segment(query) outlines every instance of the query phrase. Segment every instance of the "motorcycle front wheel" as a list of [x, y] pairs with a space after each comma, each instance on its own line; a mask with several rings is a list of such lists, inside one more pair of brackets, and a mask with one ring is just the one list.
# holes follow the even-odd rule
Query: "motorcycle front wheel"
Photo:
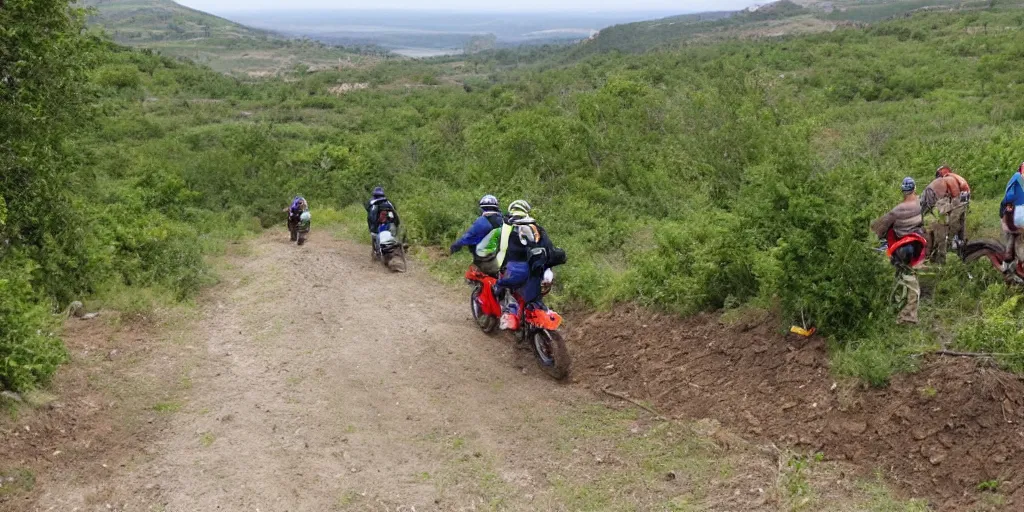
[[538, 330], [533, 333], [533, 346], [535, 355], [542, 370], [555, 380], [563, 380], [568, 376], [570, 368], [570, 357], [561, 333], [557, 331]]

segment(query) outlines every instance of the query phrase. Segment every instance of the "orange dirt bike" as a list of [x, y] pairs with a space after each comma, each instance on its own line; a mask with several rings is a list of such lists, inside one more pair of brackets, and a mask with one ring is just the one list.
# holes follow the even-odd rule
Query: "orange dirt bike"
[[[542, 370], [556, 380], [562, 380], [568, 376], [570, 365], [570, 357], [560, 330], [563, 317], [539, 303], [525, 304], [521, 296], [515, 292], [513, 296], [517, 306], [517, 313], [511, 329], [517, 341], [529, 344]], [[475, 266], [470, 266], [465, 275], [467, 281], [473, 288], [470, 299], [472, 314], [478, 325], [485, 333], [491, 334], [497, 329], [502, 312], [498, 298], [494, 294], [494, 287], [498, 279], [481, 271]], [[545, 286], [542, 292], [544, 296], [548, 293], [549, 287]]]

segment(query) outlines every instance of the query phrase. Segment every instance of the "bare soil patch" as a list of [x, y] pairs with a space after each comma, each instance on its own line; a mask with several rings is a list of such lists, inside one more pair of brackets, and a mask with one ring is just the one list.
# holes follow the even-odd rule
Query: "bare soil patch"
[[[824, 339], [781, 336], [773, 322], [731, 329], [720, 325], [716, 315], [704, 315], [686, 320], [624, 306], [612, 312], [594, 314], [579, 322], [571, 337], [575, 351], [575, 380], [593, 389], [614, 388], [640, 400], [647, 400], [667, 413], [689, 418], [715, 417], [727, 428], [752, 437], [806, 450], [823, 452], [829, 459], [854, 462], [866, 473], [881, 470], [912, 496], [924, 497], [941, 510], [961, 510], [976, 507], [1019, 509], [1024, 503], [1024, 384], [1018, 376], [965, 359], [930, 357], [922, 361], [919, 373], [897, 376], [887, 389], [868, 389], [836, 382], [830, 374]], [[997, 488], [1001, 499], [992, 500], [992, 487]]]

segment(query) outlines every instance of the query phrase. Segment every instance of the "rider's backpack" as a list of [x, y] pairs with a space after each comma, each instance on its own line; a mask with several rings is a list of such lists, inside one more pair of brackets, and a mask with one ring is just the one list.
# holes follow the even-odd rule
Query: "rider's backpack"
[[493, 229], [475, 246], [475, 253], [478, 259], [482, 261], [488, 261], [495, 258], [499, 249], [501, 239], [500, 234], [503, 221], [499, 215], [492, 215], [486, 217]]

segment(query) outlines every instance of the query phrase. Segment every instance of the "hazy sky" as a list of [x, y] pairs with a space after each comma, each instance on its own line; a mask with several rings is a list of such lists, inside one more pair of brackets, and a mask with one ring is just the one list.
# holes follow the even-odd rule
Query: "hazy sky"
[[767, 1], [747, 0], [507, 0], [503, 1], [489, 0], [430, 0], [426, 1], [404, 0], [175, 0], [184, 5], [209, 12], [223, 12], [243, 10], [272, 9], [280, 10], [299, 9], [395, 9], [485, 11], [620, 11], [668, 11], [681, 13], [718, 10], [737, 10], [756, 3], [767, 3]]

